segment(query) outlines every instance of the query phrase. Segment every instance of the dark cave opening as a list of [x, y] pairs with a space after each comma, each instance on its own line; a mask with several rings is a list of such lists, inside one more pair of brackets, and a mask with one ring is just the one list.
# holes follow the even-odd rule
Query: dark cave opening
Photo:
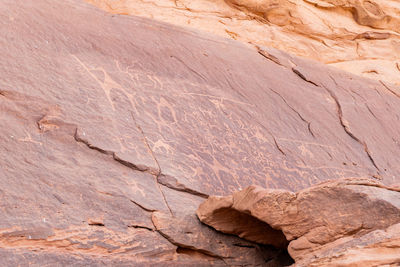
[[277, 248], [273, 246], [269, 245], [260, 245], [260, 248], [264, 257], [265, 263], [263, 266], [268, 267], [278, 267], [289, 266], [295, 263], [291, 256], [289, 254], [287, 248]]
[[[246, 240], [256, 243], [260, 249], [265, 261], [265, 266], [277, 267], [284, 266], [288, 266], [294, 263], [294, 261], [287, 251], [289, 242], [281, 230], [274, 229], [268, 224], [256, 218], [249, 214], [241, 212], [231, 208], [222, 208], [214, 212], [211, 225], [215, 226], [216, 229], [225, 233], [236, 235]], [[240, 246], [242, 245], [238, 244], [236, 245]]]

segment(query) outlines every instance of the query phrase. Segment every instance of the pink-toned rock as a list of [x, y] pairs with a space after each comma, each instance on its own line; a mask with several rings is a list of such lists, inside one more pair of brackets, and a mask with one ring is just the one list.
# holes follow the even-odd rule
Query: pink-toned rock
[[[235, 238], [229, 241], [226, 236], [200, 223], [194, 215], [198, 205], [209, 195], [227, 195], [253, 184], [265, 188], [298, 191], [326, 180], [353, 176], [380, 179], [385, 185], [399, 183], [399, 120], [400, 108], [399, 87], [364, 79], [312, 61], [303, 60], [269, 48], [252, 49], [236, 41], [188, 30], [147, 19], [109, 14], [79, 0], [3, 0], [0, 4], [0, 238], [1, 266], [36, 265], [43, 266], [72, 265], [95, 266], [202, 265], [219, 264], [226, 261], [231, 265], [251, 265], [263, 259], [265, 264], [277, 263], [284, 250], [265, 245], [259, 245]], [[285, 246], [286, 241], [280, 232], [269, 229], [277, 247]], [[207, 235], [224, 243], [224, 249], [207, 244]], [[267, 237], [253, 231], [251, 235], [265, 241]], [[184, 230], [194, 226], [195, 235]], [[244, 222], [249, 218], [241, 215], [237, 219]]]
[[140, 16], [191, 28], [209, 32], [257, 46], [268, 46], [277, 48], [293, 54], [322, 62], [364, 77], [400, 84], [400, 4], [398, 0], [247, 0], [156, 0], [149, 1], [136, 0], [85, 0], [113, 14], [126, 14]]
[[[388, 257], [371, 256], [371, 261], [377, 261], [381, 263], [400, 261], [400, 254], [395, 255], [399, 248], [398, 239], [398, 226], [391, 228], [390, 227], [400, 222], [400, 190], [387, 187], [375, 181], [367, 179], [355, 178], [326, 182], [295, 193], [283, 190], [263, 189], [259, 187], [252, 186], [226, 197], [210, 197], [197, 209], [197, 215], [202, 222], [222, 232], [239, 235], [245, 239], [265, 244], [276, 245], [277, 238], [275, 234], [269, 234], [272, 230], [279, 231], [284, 235], [289, 242], [288, 249], [289, 253], [297, 263], [314, 261], [319, 263], [329, 261], [326, 257], [332, 257], [340, 252], [347, 253], [356, 253], [359, 249], [361, 253], [367, 253], [370, 246], [384, 247], [382, 242], [393, 237], [394, 247], [387, 249]], [[245, 221], [237, 220], [239, 213], [252, 219]], [[347, 256], [334, 262], [338, 263], [342, 260], [348, 262], [351, 257]], [[364, 261], [361, 256], [356, 262], [361, 265]], [[383, 233], [377, 230], [390, 229]], [[265, 230], [265, 237], [261, 234]], [[379, 234], [376, 238], [374, 233]], [[359, 244], [365, 246], [360, 248]]]
[[303, 259], [296, 262], [296, 266], [310, 266], [314, 267], [321, 266], [355, 266], [359, 267], [370, 266], [398, 266], [400, 263], [400, 224], [395, 224], [385, 229], [377, 230], [371, 232], [364, 235], [357, 235], [353, 237], [344, 237], [325, 246], [322, 246], [320, 250], [308, 255]]

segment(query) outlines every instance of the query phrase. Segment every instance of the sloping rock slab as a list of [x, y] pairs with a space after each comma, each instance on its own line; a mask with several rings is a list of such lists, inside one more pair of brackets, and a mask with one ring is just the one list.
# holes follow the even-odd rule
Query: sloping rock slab
[[[191, 263], [208, 264], [222, 261], [197, 252], [195, 244], [202, 244], [180, 230], [180, 223], [154, 226], [153, 213], [166, 214], [179, 223], [190, 217], [189, 225], [197, 225], [199, 233], [208, 233], [194, 216], [198, 201], [211, 194], [228, 194], [253, 184], [269, 188], [281, 188], [296, 191], [325, 180], [352, 176], [376, 178], [387, 184], [399, 182], [399, 166], [400, 99], [394, 86], [364, 79], [271, 50], [269, 57], [237, 42], [186, 30], [151, 20], [109, 14], [79, 0], [2, 0], [0, 4], [0, 186], [0, 228], [2, 253], [8, 254], [10, 259], [3, 265], [14, 265], [13, 260], [44, 263], [49, 258], [67, 259], [66, 264], [77, 262], [94, 264], [100, 256], [112, 264], [122, 258], [131, 264], [152, 263]], [[228, 242], [226, 254], [232, 264], [251, 264], [276, 250], [263, 251], [253, 246], [242, 246], [240, 250], [247, 258], [237, 256], [238, 247]], [[188, 240], [183, 248], [171, 240]], [[282, 247], [287, 242], [277, 231]], [[169, 240], [162, 235], [168, 229]], [[224, 234], [215, 233], [221, 240]]]

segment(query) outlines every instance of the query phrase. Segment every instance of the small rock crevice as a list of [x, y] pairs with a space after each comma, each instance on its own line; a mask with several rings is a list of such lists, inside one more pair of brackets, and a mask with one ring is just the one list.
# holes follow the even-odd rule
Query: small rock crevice
[[88, 223], [88, 225], [93, 226], [99, 226], [103, 227], [106, 225], [103, 223], [98, 222], [94, 222], [92, 223]]
[[177, 246], [176, 253], [182, 255], [186, 255], [192, 258], [201, 258], [209, 260], [211, 265], [211, 262], [219, 261], [223, 264], [229, 266], [229, 265], [223, 258], [211, 256], [198, 250], [185, 247]]
[[271, 54], [261, 49], [260, 47], [256, 46], [255, 46], [259, 54], [265, 58], [273, 62], [278, 65], [282, 66], [283, 67], [287, 67], [281, 63], [278, 58]]
[[170, 58], [172, 58], [179, 62], [184, 66], [191, 72], [201, 79], [202, 80], [206, 82], [208, 80], [205, 77], [192, 68], [182, 60], [179, 58], [175, 56], [171, 55]]
[[[277, 151], [283, 155], [283, 156], [287, 156], [287, 155], [280, 145], [278, 144], [277, 139], [273, 133], [266, 127], [255, 118], [253, 118], [255, 123], [263, 129], [271, 136], [273, 143], [273, 144]], [[252, 117], [252, 116], [249, 112], [245, 111], [248, 116]]]
[[395, 96], [399, 98], [400, 98], [400, 93], [398, 93], [393, 90], [388, 86], [381, 80], [378, 81], [383, 85], [383, 87], [386, 89]]
[[292, 69], [293, 73], [294, 73], [298, 76], [303, 80], [314, 85], [315, 86], [320, 87], [319, 85], [312, 81], [306, 78], [307, 77], [298, 70], [299, 69], [293, 68]]
[[137, 171], [144, 172], [146, 172], [153, 175], [155, 172], [148, 167], [144, 167], [136, 165], [131, 162], [126, 161], [118, 157], [115, 152], [106, 150], [96, 146], [92, 144], [87, 140], [79, 136], [78, 132], [78, 128], [77, 127], [74, 135], [74, 139], [78, 142], [85, 144], [88, 148], [95, 150], [103, 154], [112, 156], [114, 160], [125, 166]]
[[167, 234], [160, 230], [156, 230], [157, 232], [172, 244], [176, 246], [177, 248], [189, 250], [198, 252], [199, 253], [210, 257], [222, 260], [225, 258], [210, 251], [202, 249], [197, 248], [194, 246], [192, 246], [178, 242], [171, 237], [167, 235]]
[[131, 202], [143, 210], [147, 212], [152, 212], [157, 211], [153, 209], [149, 209], [140, 204], [136, 202], [131, 199], [130, 200]]
[[272, 92], [279, 96], [286, 105], [295, 113], [296, 113], [299, 118], [307, 125], [307, 129], [311, 135], [311, 136], [315, 138], [315, 136], [311, 128], [311, 122], [305, 119], [295, 108], [291, 106], [283, 96], [278, 92], [270, 88], [269, 88]]
[[143, 229], [153, 232], [155, 230], [153, 229], [152, 228], [140, 225], [128, 225], [128, 228]]
[[280, 146], [277, 141], [275, 137], [273, 136], [272, 136], [274, 143], [279, 152], [281, 152], [285, 157], [286, 155], [286, 154]]
[[187, 193], [198, 196], [203, 198], [207, 198], [209, 195], [203, 193], [192, 189], [185, 186], [184, 184], [180, 183], [179, 182], [177, 179], [168, 175], [165, 175], [161, 173], [157, 176], [157, 179], [158, 183], [171, 189], [178, 191]]

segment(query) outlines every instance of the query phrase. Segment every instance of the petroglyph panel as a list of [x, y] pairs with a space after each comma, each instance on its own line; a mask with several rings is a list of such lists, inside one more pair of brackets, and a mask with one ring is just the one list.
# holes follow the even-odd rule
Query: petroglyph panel
[[[203, 264], [218, 263], [228, 254], [230, 263], [235, 264], [235, 251], [244, 251], [253, 259], [265, 256], [257, 247], [228, 245], [221, 255], [203, 253], [206, 238], [196, 239], [196, 243], [188, 244], [176, 240], [191, 240], [179, 226], [168, 221], [171, 215], [176, 223], [192, 217], [189, 225], [195, 225], [200, 232], [209, 233], [194, 217], [196, 202], [210, 194], [227, 194], [251, 184], [272, 188], [298, 190], [328, 179], [347, 177], [372, 177], [388, 184], [398, 182], [400, 149], [398, 136], [400, 107], [399, 88], [342, 73], [310, 61], [301, 60], [272, 50], [262, 53], [236, 42], [182, 29], [145, 19], [110, 15], [78, 0], [55, 1], [51, 0], [26, 1], [4, 0], [0, 5], [0, 146], [0, 234], [17, 225], [15, 231], [32, 231], [41, 240], [30, 244], [29, 234], [10, 241], [15, 259], [64, 259], [58, 253], [68, 253], [61, 245], [66, 244], [88, 264], [97, 263], [84, 249], [106, 255], [117, 251], [131, 260], [143, 250], [158, 261], [170, 261], [184, 264], [189, 259]], [[93, 227], [103, 229], [83, 243], [83, 249], [65, 239], [64, 230], [82, 228], [77, 236], [87, 235]], [[167, 239], [157, 233], [151, 219], [156, 211], [166, 219], [160, 221], [160, 229], [166, 229], [178, 239]], [[113, 247], [130, 237], [137, 243], [129, 245], [132, 251]], [[45, 228], [61, 234], [63, 241], [54, 243]], [[32, 255], [37, 249], [45, 251], [39, 256]], [[143, 256], [138, 262], [153, 261]], [[242, 257], [238, 262], [245, 264], [247, 259]], [[267, 250], [276, 257], [277, 251]]]

